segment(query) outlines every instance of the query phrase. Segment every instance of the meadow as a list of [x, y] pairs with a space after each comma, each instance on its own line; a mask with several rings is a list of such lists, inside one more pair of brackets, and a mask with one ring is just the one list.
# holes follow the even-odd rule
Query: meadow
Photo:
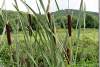
[[[75, 44], [76, 36], [77, 33], [75, 29], [72, 30], [72, 41], [73, 53], [73, 57], [77, 49], [77, 59], [76, 64], [74, 64], [74, 59], [73, 62], [73, 66], [76, 67], [84, 67], [82, 66], [87, 67], [98, 67], [98, 61], [99, 63], [98, 58], [98, 54], [99, 56], [98, 52], [99, 48], [98, 47], [98, 29], [92, 28], [86, 28], [88, 29], [83, 30], [85, 29], [81, 29], [80, 35], [79, 42], [78, 44]], [[0, 62], [1, 66], [3, 64], [5, 64], [5, 66], [7, 65], [14, 64], [17, 62], [15, 61], [16, 57], [15, 60], [13, 57], [13, 62], [15, 62], [15, 63], [10, 63], [10, 57], [11, 59], [10, 54], [10, 48], [7, 44], [7, 40], [6, 35], [4, 35], [3, 42], [2, 41], [3, 45], [1, 46], [0, 53]], [[34, 47], [32, 48], [29, 47], [29, 48], [28, 47], [29, 45], [31, 46], [28, 42], [28, 46], [27, 47], [23, 44], [25, 44], [24, 36], [22, 32], [19, 32], [18, 36], [17, 34], [19, 43], [20, 44], [19, 47], [20, 52], [19, 53], [20, 55], [19, 56], [23, 58], [27, 58], [24, 56], [27, 56], [23, 52], [27, 49], [28, 49], [30, 50], [31, 48], [31, 53], [32, 51], [33, 50], [34, 50], [35, 44], [33, 44]], [[57, 29], [56, 32], [57, 39], [60, 43], [64, 43], [63, 42], [65, 39], [66, 35], [66, 31], [63, 29]], [[16, 49], [16, 45], [14, 43], [15, 39], [14, 41], [15, 37], [14, 39], [15, 35], [16, 37], [15, 33], [12, 33], [12, 35], [13, 43], [11, 49], [12, 47], [11, 52], [13, 53]], [[58, 43], [57, 46], [59, 46], [59, 48], [62, 52], [63, 45], [62, 45]], [[35, 42], [34, 37], [30, 37], [32, 38], [31, 41], [31, 42]], [[44, 45], [40, 46], [44, 49], [45, 48], [43, 47], [48, 45], [43, 44], [45, 45], [43, 46]], [[39, 52], [40, 50], [40, 48], [38, 47]], [[67, 63], [65, 60], [65, 64]], [[77, 48], [77, 46], [78, 47], [78, 51]], [[14, 54], [16, 55], [15, 52]], [[34, 33], [36, 33], [35, 31]], [[34, 52], [33, 54], [35, 54]], [[66, 66], [68, 66], [67, 64]], [[44, 41], [45, 43], [45, 40]], [[36, 48], [35, 49], [37, 50]]]
[[[98, 67], [99, 59], [98, 61], [99, 55], [98, 35], [98, 13], [92, 12], [87, 12], [85, 2], [82, 0], [81, 0], [79, 8], [79, 10], [74, 10], [68, 9], [64, 10], [60, 10], [59, 5], [57, 2], [57, 0], [54, 0], [54, 2], [57, 8], [57, 11], [55, 12], [51, 12], [49, 11], [51, 0], [48, 0], [48, 3], [46, 8], [45, 5], [42, 0], [36, 1], [38, 0], [35, 0], [37, 5], [37, 10], [38, 8], [39, 13], [35, 12], [33, 8], [29, 6], [25, 0], [20, 0], [22, 4], [26, 7], [27, 11], [28, 12], [24, 12], [20, 11], [17, 0], [14, 0], [15, 4], [13, 5], [16, 10], [17, 11], [11, 11], [3, 10], [1, 7], [0, 12], [0, 56], [0, 67]], [[42, 14], [40, 10], [39, 3], [44, 13]], [[69, 2], [67, 2], [68, 4], [69, 7]], [[1, 5], [4, 6], [4, 3]]]

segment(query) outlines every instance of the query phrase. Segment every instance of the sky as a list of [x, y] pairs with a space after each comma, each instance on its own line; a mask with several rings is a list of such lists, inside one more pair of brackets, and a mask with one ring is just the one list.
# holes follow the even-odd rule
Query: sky
[[[99, 9], [98, 4], [98, 0], [84, 0], [84, 1], [86, 5], [86, 11], [100, 12], [99, 11], [98, 7]], [[79, 9], [81, 0], [69, 0], [69, 9]], [[15, 10], [14, 6], [13, 8], [14, 3], [15, 5], [14, 0], [5, 0], [5, 5], [4, 3], [3, 9], [10, 10]], [[66, 9], [68, 9], [68, 0], [57, 0], [59, 6], [61, 10]], [[38, 13], [38, 9], [36, 4], [36, 0], [26, 0], [26, 3], [30, 6]], [[51, 0], [50, 9], [49, 11], [52, 12], [57, 11], [57, 6], [56, 8], [55, 0]], [[20, 11], [24, 11], [27, 12], [28, 11], [23, 3], [19, 0], [17, 0]], [[49, 0], [43, 0], [43, 1], [45, 8], [46, 8], [48, 1]], [[43, 12], [43, 10], [39, 2], [38, 2], [41, 12]], [[1, 1], [0, 4], [0, 9], [2, 6], [2, 4], [4, 0], [0, 0]], [[39, 0], [37, 0], [37, 1], [38, 1]]]

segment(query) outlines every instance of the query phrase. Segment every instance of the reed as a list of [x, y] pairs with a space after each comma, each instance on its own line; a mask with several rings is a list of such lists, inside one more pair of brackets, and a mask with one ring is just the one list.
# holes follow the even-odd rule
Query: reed
[[72, 29], [72, 24], [71, 15], [68, 15], [68, 33], [70, 38], [72, 36], [72, 32], [71, 27]]
[[51, 23], [51, 17], [50, 12], [47, 12], [47, 16], [48, 16], [49, 23]]
[[48, 24], [50, 29], [51, 27], [51, 16], [49, 12], [47, 12], [47, 15], [49, 23]]
[[[66, 40], [68, 39], [67, 34], [68, 33], [69, 38], [73, 37], [72, 36], [72, 22], [71, 15], [68, 15], [67, 18], [68, 24], [67, 22], [68, 26], [68, 31], [66, 34], [66, 38], [62, 38], [62, 41], [59, 40], [61, 39], [54, 37], [56, 36], [55, 25], [54, 26], [55, 22], [55, 18], [53, 15], [52, 17], [49, 11], [48, 13], [50, 5], [50, 0], [48, 0], [48, 5], [46, 10], [42, 1], [44, 0], [37, 0], [40, 2], [40, 6], [41, 6], [44, 12], [45, 17], [44, 20], [41, 21], [41, 19], [34, 10], [34, 9], [30, 7], [27, 3], [22, 0], [21, 1], [25, 6], [28, 9], [34, 14], [35, 20], [34, 22], [37, 24], [36, 31], [37, 32], [33, 32], [33, 31], [32, 27], [34, 26], [32, 20], [34, 20], [31, 15], [32, 14], [27, 14], [28, 23], [22, 22], [24, 20], [21, 18], [25, 17], [20, 11], [18, 7], [17, 0], [14, 0], [16, 5], [14, 5], [17, 11], [19, 20], [19, 24], [21, 25], [22, 29], [22, 35], [23, 33], [22, 37], [23, 39], [21, 40], [17, 38], [19, 36], [20, 32], [17, 30], [13, 30], [15, 31], [17, 36], [16, 37], [16, 41], [13, 43], [16, 44], [16, 58], [15, 56], [16, 61], [14, 62], [17, 63], [12, 65], [19, 66], [20, 66], [20, 67], [24, 65], [24, 63], [21, 64], [23, 65], [20, 65], [21, 63], [20, 59], [23, 59], [24, 55], [27, 55], [26, 59], [27, 57], [28, 62], [25, 63], [29, 63], [30, 67], [38, 67], [43, 65], [43, 67], [66, 67], [64, 60], [65, 58], [62, 57], [66, 54], [62, 54], [63, 48], [59, 47], [64, 45], [63, 44], [63, 43], [65, 44], [70, 42], [72, 41]], [[66, 56], [68, 64], [73, 64], [71, 63], [72, 57], [72, 51], [70, 47], [72, 44], [70, 43], [70, 46], [67, 45], [68, 48], [65, 49], [67, 55]], [[10, 45], [12, 44], [11, 33], [11, 28], [10, 24], [6, 24], [7, 38], [9, 46]], [[55, 3], [59, 12], [60, 9], [59, 6], [57, 2], [57, 0], [55, 0]], [[38, 7], [39, 13], [39, 14], [43, 13], [40, 11], [40, 8], [37, 1], [36, 2]], [[28, 35], [27, 31], [26, 27], [27, 27], [28, 25], [29, 33]], [[33, 37], [29, 39], [29, 36], [31, 36]], [[41, 55], [42, 59], [38, 57], [40, 57]], [[66, 29], [65, 33], [67, 31]], [[19, 56], [22, 55], [21, 57]], [[49, 29], [48, 27], [49, 25]], [[22, 54], [23, 53], [25, 54]], [[77, 53], [76, 54], [77, 56]]]
[[72, 22], [71, 15], [69, 15], [67, 16], [68, 20], [67, 19], [68, 23], [67, 21], [68, 29], [68, 36], [69, 34], [68, 41], [68, 45], [66, 47], [68, 48], [64, 48], [65, 52], [65, 56], [68, 64], [71, 65], [72, 63], [72, 46], [71, 41], [72, 31], [71, 30], [72, 26]]
[[11, 27], [9, 23], [7, 24], [6, 25], [6, 29], [7, 37], [8, 45], [11, 45], [12, 44], [11, 35]]
[[29, 26], [28, 27], [29, 31], [29, 35], [32, 36], [32, 29], [31, 31], [32, 27], [32, 23], [31, 14], [28, 14], [28, 18]]

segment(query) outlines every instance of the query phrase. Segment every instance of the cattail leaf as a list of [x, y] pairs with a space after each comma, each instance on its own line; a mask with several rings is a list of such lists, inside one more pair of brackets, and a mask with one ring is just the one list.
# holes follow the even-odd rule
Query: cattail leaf
[[37, 0], [36, 1], [37, 6], [40, 16], [41, 14], [41, 13]]
[[50, 67], [51, 63], [45, 53], [43, 55], [47, 62]]
[[31, 54], [30, 53], [26, 51], [27, 53], [27, 54], [32, 61], [36, 66], [37, 67], [38, 67], [38, 65]]
[[38, 14], [25, 2], [23, 1], [21, 2], [28, 8], [36, 15]]
[[57, 0], [55, 0], [55, 1], [58, 11], [60, 10], [59, 6], [57, 2]]
[[46, 11], [42, 0], [39, 0], [40, 4], [41, 4], [42, 8], [44, 11], [45, 13]]
[[3, 2], [0, 8], [1, 10], [3, 8], [5, 4], [5, 0], [3, 0]]
[[[83, 0], [81, 0], [80, 6], [79, 10], [80, 10], [77, 21], [76, 29], [77, 33], [76, 38], [77, 36], [76, 43], [77, 44], [79, 43], [78, 40], [79, 42], [80, 32], [81, 25], [80, 20], [82, 13], [83, 8], [84, 10], [83, 6], [83, 2], [84, 4]], [[77, 61], [77, 57], [78, 47], [79, 45], [78, 44], [76, 50], [75, 57], [75, 62], [74, 60], [75, 64]]]
[[83, 0], [81, 0], [80, 6], [80, 10], [82, 10], [83, 4]]
[[48, 0], [48, 4], [47, 7], [46, 12], [48, 12], [50, 8], [50, 0]]
[[14, 0], [16, 7], [18, 8], [17, 0]]
[[6, 28], [6, 24], [3, 30], [2, 35], [0, 38], [0, 46], [3, 40], [4, 34], [5, 36]]
[[13, 4], [14, 7], [18, 12], [22, 17], [22, 14], [19, 10], [18, 6]]
[[83, 8], [84, 14], [84, 29], [85, 31], [86, 23], [86, 15], [85, 10], [86, 12], [86, 5], [84, 1], [84, 10]]
[[80, 19], [82, 12], [83, 4], [83, 0], [81, 0], [80, 6], [79, 10], [80, 8], [80, 12], [78, 17], [76, 26], [76, 30], [78, 30], [77, 38], [79, 39], [80, 35], [80, 28], [81, 26]]

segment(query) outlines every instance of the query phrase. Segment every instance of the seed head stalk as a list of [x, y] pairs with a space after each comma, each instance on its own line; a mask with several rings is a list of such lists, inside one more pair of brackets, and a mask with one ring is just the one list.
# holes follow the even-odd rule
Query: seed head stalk
[[72, 61], [72, 46], [71, 42], [72, 30], [72, 22], [71, 15], [69, 15], [67, 16], [68, 20], [68, 33], [69, 37], [68, 40], [69, 38], [68, 43], [69, 45], [67, 49], [68, 62], [69, 65], [71, 65]]
[[[51, 20], [51, 15], [48, 11], [47, 13], [49, 23], [47, 24], [49, 24], [49, 28], [50, 28], [52, 32], [51, 34], [50, 38], [51, 37], [52, 40], [53, 38], [52, 42], [53, 40], [52, 46], [52, 50], [53, 54], [52, 52], [53, 56], [53, 60], [55, 63], [55, 67], [57, 63], [56, 58], [56, 51], [55, 53], [56, 49], [56, 40], [55, 35], [54, 37], [55, 33], [55, 28], [54, 24]], [[54, 34], [53, 36], [52, 33]]]

